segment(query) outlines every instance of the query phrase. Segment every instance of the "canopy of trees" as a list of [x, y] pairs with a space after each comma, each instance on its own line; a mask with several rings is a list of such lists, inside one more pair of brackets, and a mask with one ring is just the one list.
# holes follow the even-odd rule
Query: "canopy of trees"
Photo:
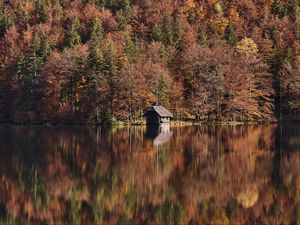
[[171, 109], [178, 118], [198, 118], [208, 121], [262, 121], [289, 118], [296, 118], [300, 110], [300, 72], [299, 68], [300, 50], [300, 12], [298, 0], [269, 0], [265, 1], [253, 0], [119, 0], [14, 0], [10, 1], [0, 0], [0, 121], [17, 123], [50, 122], [78, 123], [94, 122], [105, 123], [116, 119], [125, 121], [140, 117], [147, 107], [158, 103]]

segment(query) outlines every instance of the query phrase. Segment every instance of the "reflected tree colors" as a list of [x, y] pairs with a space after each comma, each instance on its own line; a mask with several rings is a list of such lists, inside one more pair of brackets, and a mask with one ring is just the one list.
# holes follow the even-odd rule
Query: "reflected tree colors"
[[255, 126], [229, 126], [173, 127], [169, 128], [153, 127], [131, 127], [116, 129], [72, 127], [66, 128], [0, 127], [0, 181], [0, 224], [154, 224], [282, 224], [300, 224], [300, 125], [285, 125]]

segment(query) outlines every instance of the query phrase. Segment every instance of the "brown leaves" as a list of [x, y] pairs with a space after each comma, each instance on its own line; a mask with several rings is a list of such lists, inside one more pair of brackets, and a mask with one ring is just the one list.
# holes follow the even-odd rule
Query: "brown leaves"
[[[44, 21], [39, 14], [36, 2], [13, 0], [2, 4], [3, 15], [0, 15], [1, 28], [6, 35], [0, 40], [1, 71], [5, 71], [5, 76], [1, 75], [2, 84], [6, 83], [5, 94], [16, 100], [15, 94], [22, 91], [16, 89], [10, 77], [14, 77], [17, 69], [16, 58], [22, 52], [26, 57], [31, 50], [35, 35], [46, 35], [49, 51], [53, 51], [46, 63], [41, 78], [43, 92], [47, 97], [43, 96], [43, 102], [53, 101], [53, 106], [64, 107], [67, 112], [70, 108], [71, 97], [62, 97], [59, 93], [71, 92], [66, 81], [76, 73], [79, 77], [76, 86], [75, 102], [88, 111], [96, 105], [88, 91], [89, 73], [94, 74], [95, 71], [86, 71], [86, 64], [89, 52], [86, 46], [91, 44], [90, 37], [91, 22], [96, 18], [100, 20], [104, 30], [103, 41], [98, 53], [105, 52], [109, 43], [113, 40], [120, 69], [124, 76], [116, 86], [122, 87], [129, 73], [133, 75], [134, 92], [142, 95], [144, 100], [135, 100], [143, 108], [155, 102], [154, 85], [154, 77], [161, 73], [170, 85], [170, 99], [182, 99], [188, 112], [191, 104], [207, 113], [213, 111], [223, 111], [224, 117], [234, 114], [253, 114], [256, 118], [263, 115], [257, 111], [257, 101], [268, 115], [273, 107], [274, 91], [269, 85], [258, 85], [259, 81], [266, 80], [272, 85], [272, 79], [268, 73], [270, 66], [276, 78], [275, 64], [279, 67], [280, 61], [298, 55], [299, 49], [295, 35], [296, 24], [292, 8], [281, 18], [272, 12], [272, 1], [248, 0], [237, 1], [233, 0], [224, 2], [213, 0], [202, 1], [190, 0], [179, 1], [161, 0], [152, 0], [130, 1], [131, 18], [120, 28], [119, 24], [123, 8], [122, 1], [114, 1], [110, 4], [102, 5], [98, 2], [77, 0], [73, 1], [48, 1], [42, 8], [42, 14], [46, 14]], [[67, 21], [71, 16], [79, 19], [76, 29], [76, 40], [82, 40], [74, 52], [66, 49], [68, 29]], [[132, 49], [139, 48], [132, 61], [126, 59], [126, 40], [130, 36]], [[120, 95], [114, 101], [116, 105], [122, 105], [122, 110], [116, 113], [121, 115], [129, 101]], [[103, 79], [101, 99], [107, 99], [109, 94]], [[167, 23], [161, 26], [166, 17], [180, 23]], [[175, 107], [175, 100], [171, 100], [170, 107]], [[144, 83], [148, 93], [142, 93]], [[238, 55], [237, 52], [246, 53], [246, 57]], [[260, 68], [261, 72], [253, 71], [254, 67]], [[260, 60], [260, 66], [251, 60]], [[280, 60], [275, 62], [277, 54]], [[50, 115], [45, 109], [44, 115]], [[225, 44], [225, 40], [232, 45]], [[10, 90], [10, 86], [15, 88]]]

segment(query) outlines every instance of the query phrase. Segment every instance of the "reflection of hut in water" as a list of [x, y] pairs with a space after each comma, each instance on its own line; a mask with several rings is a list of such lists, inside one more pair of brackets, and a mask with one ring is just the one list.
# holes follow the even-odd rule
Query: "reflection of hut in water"
[[156, 124], [169, 123], [171, 119], [173, 117], [172, 113], [165, 108], [166, 107], [160, 106], [154, 106], [145, 112], [144, 117], [146, 117], [147, 123], [148, 124]]
[[163, 124], [159, 127], [160, 129], [159, 135], [155, 138], [153, 142], [155, 146], [161, 145], [169, 141], [171, 138], [173, 134], [170, 130], [170, 125], [168, 124]]
[[154, 139], [159, 133], [159, 125], [151, 125], [146, 127], [146, 131], [145, 136], [150, 139]]
[[146, 131], [145, 136], [150, 139], [153, 140], [153, 144], [156, 146], [162, 145], [168, 142], [171, 138], [173, 134], [172, 130], [171, 132], [170, 124], [168, 123], [163, 123], [165, 124], [155, 125], [148, 125]]
[[170, 140], [173, 134], [173, 133], [170, 128], [170, 124], [166, 123], [159, 125], [151, 125], [147, 126], [147, 127], [145, 135], [148, 138], [153, 140], [154, 145], [159, 146], [157, 145], [162, 145]]

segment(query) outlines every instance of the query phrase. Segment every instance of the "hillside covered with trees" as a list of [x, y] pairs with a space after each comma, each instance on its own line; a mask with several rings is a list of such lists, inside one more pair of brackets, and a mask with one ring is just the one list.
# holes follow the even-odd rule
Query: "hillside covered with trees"
[[285, 119], [296, 119], [300, 109], [300, 2], [294, 0], [127, 0], [0, 0], [0, 122], [28, 123], [33, 122], [46, 122], [83, 123], [95, 121], [96, 116], [102, 124], [115, 119], [125, 121], [140, 117], [146, 108], [154, 104], [160, 104], [170, 108], [177, 118], [196, 118], [213, 121], [271, 121]]

